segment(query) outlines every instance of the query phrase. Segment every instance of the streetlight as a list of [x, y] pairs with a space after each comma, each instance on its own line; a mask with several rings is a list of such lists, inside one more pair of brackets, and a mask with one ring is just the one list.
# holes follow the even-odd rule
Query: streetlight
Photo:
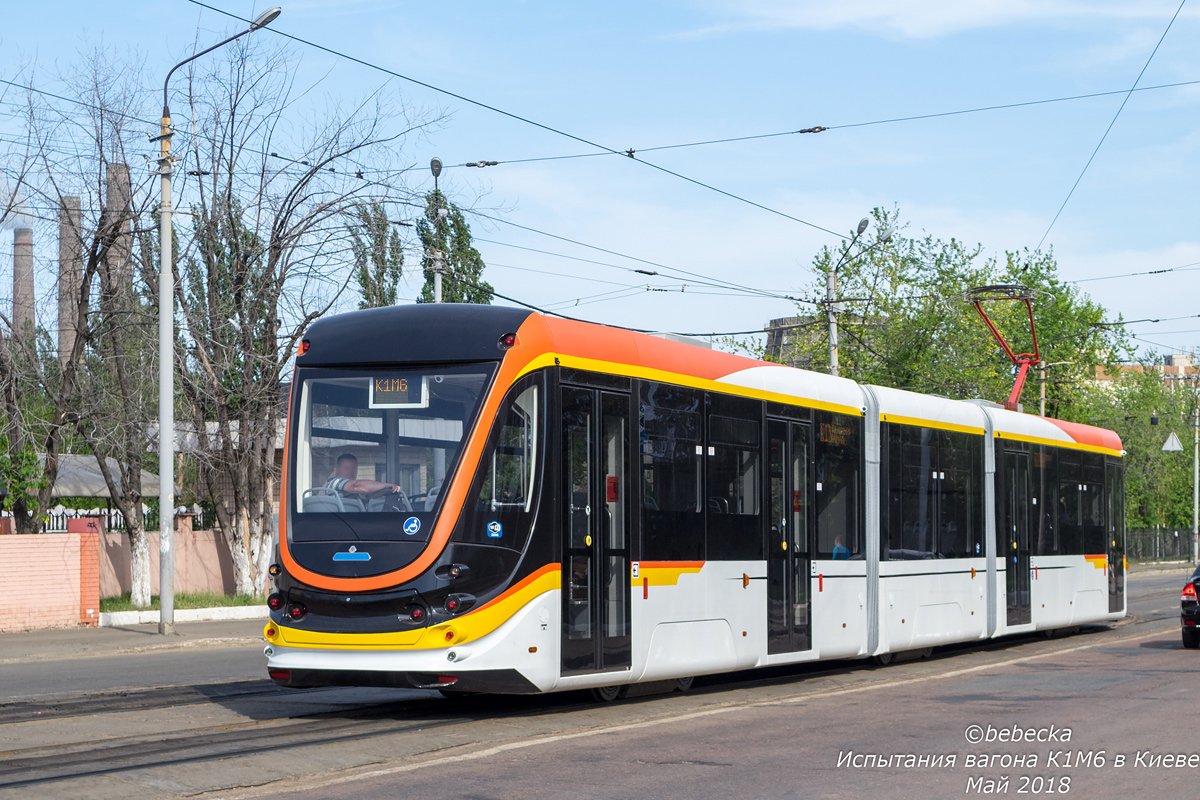
[[160, 607], [159, 634], [166, 635], [174, 632], [173, 550], [174, 484], [173, 344], [174, 334], [172, 227], [172, 194], [171, 181], [174, 160], [171, 151], [172, 127], [168, 99], [168, 84], [173, 73], [184, 65], [218, 48], [267, 25], [279, 16], [281, 8], [276, 6], [267, 9], [252, 22], [249, 28], [176, 64], [167, 74], [163, 89], [163, 106], [160, 135], [152, 138], [160, 142], [159, 174], [161, 178], [159, 307], [159, 452], [160, 578]]
[[[868, 217], [864, 217], [858, 224], [855, 235], [832, 270], [827, 275], [827, 297], [826, 302], [829, 338], [830, 374], [835, 377], [839, 376], [838, 342], [836, 313], [841, 310], [840, 304], [835, 302], [837, 291], [837, 273], [849, 255], [855, 244], [871, 222]], [[858, 253], [855, 258], [860, 257], [871, 250], [889, 241], [895, 228], [889, 225], [882, 233], [874, 244]]]
[[434, 280], [434, 302], [438, 304], [442, 303], [442, 277], [444, 269], [443, 254], [438, 244], [440, 237], [442, 221], [448, 215], [448, 211], [442, 206], [440, 193], [438, 187], [438, 179], [442, 170], [442, 162], [435, 156], [430, 163], [431, 172], [435, 180], [435, 199], [439, 205], [436, 212], [434, 239], [434, 248], [432, 253]]

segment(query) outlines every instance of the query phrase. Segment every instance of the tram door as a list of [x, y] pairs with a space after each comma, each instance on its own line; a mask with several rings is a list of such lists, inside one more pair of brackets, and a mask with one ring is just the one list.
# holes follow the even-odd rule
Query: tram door
[[561, 467], [563, 522], [563, 614], [561, 666], [563, 674], [624, 669], [631, 665], [629, 546], [630, 395], [566, 386], [561, 388], [562, 421], [562, 452]]
[[809, 471], [810, 425], [771, 419], [768, 423], [768, 470], [770, 486], [770, 524], [768, 552], [768, 652], [773, 654], [811, 650], [811, 549], [813, 533]]
[[1123, 474], [1119, 464], [1107, 463], [1105, 492], [1106, 504], [1106, 528], [1109, 593], [1109, 613], [1122, 611], [1124, 607], [1125, 575], [1124, 562], [1125, 552], [1124, 498]]
[[1031, 498], [1029, 480], [1030, 470], [1029, 453], [1017, 451], [1004, 451], [1006, 525], [1004, 546], [1001, 550], [1006, 561], [1007, 625], [1012, 626], [1031, 622], [1031, 585], [1030, 536]]

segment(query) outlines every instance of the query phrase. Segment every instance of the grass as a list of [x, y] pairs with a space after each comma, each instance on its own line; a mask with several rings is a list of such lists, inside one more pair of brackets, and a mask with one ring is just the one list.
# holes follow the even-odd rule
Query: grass
[[[247, 606], [263, 605], [265, 601], [261, 598], [249, 595], [226, 595], [209, 592], [200, 592], [196, 593], [179, 593], [175, 595], [174, 609], [192, 609], [218, 607]], [[100, 612], [105, 613], [140, 610], [159, 610], [159, 597], [153, 594], [150, 607], [139, 609], [132, 604], [130, 594], [126, 593], [119, 596], [100, 599]]]

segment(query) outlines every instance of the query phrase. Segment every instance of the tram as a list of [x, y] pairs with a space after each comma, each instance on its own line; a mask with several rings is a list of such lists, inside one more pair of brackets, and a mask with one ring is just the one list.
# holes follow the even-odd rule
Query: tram
[[890, 657], [942, 645], [1121, 619], [1126, 614], [1122, 444], [1112, 431], [1010, 411], [989, 403], [952, 401], [772, 364], [661, 337], [493, 306], [431, 304], [357, 311], [313, 322], [300, 347], [292, 388], [266, 651], [269, 676], [282, 686], [415, 686], [453, 692], [535, 693], [589, 688], [607, 700], [637, 683], [672, 682], [685, 689], [696, 675], [825, 659]]

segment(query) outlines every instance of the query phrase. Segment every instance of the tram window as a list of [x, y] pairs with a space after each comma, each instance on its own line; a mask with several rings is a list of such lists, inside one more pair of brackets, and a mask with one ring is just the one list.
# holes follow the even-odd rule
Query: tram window
[[707, 488], [705, 504], [707, 523], [707, 559], [712, 560], [757, 560], [764, 558], [761, 519], [762, 484], [761, 480], [762, 420], [763, 405], [760, 401], [709, 393], [708, 406]]
[[490, 511], [511, 510], [529, 511], [533, 500], [533, 481], [536, 464], [537, 432], [539, 410], [537, 385], [532, 385], [521, 392], [510, 406], [491, 455], [487, 476], [478, 495], [477, 508]]
[[639, 443], [642, 475], [641, 510], [643, 545], [642, 557], [647, 560], [699, 560], [705, 558], [704, 519], [702, 515], [702, 393], [696, 390], [654, 382], [642, 382], [639, 395]]
[[1107, 552], [1104, 491], [1104, 457], [1098, 453], [1080, 453], [1083, 489], [1080, 494], [1085, 554], [1101, 554]]
[[1058, 485], [1057, 508], [1058, 526], [1060, 537], [1060, 553], [1065, 554], [1081, 554], [1085, 553], [1084, 544], [1082, 502], [1083, 486], [1082, 479], [1083, 475], [1079, 452], [1059, 448], [1057, 452], [1058, 470]]
[[473, 484], [474, 503], [468, 503], [453, 535], [454, 541], [523, 550], [532, 525], [541, 471], [542, 432], [544, 424], [540, 373], [524, 379], [510, 390], [502, 405], [490, 435]]
[[982, 454], [982, 441], [980, 437], [964, 433], [944, 431], [940, 433], [941, 445], [939, 459], [939, 492], [938, 553], [944, 557], [971, 557], [982, 554], [983, 530], [981, 510], [983, 469]]
[[835, 548], [839, 545], [848, 549], [851, 558], [862, 557], [861, 490], [862, 466], [862, 418], [818, 410], [814, 415], [816, 430], [815, 463], [817, 538], [817, 558], [833, 558]]
[[[392, 512], [416, 516], [423, 524], [432, 518], [443, 484], [452, 471], [477, 414], [482, 393], [491, 378], [493, 366], [471, 366], [418, 370], [300, 370], [300, 389], [295, 428], [297, 432], [292, 467], [294, 510], [298, 520], [288, 532], [300, 538], [325, 535], [326, 522], [304, 520], [308, 515]], [[404, 534], [394, 520], [386, 521], [372, 518], [350, 523], [360, 533], [390, 537]], [[402, 492], [387, 491], [383, 483], [399, 486]]]
[[936, 515], [938, 460], [935, 433], [932, 429], [889, 424], [889, 449], [890, 453], [889, 478], [890, 495], [888, 505], [890, 514], [889, 527], [890, 559], [919, 558], [932, 558], [936, 550]]
[[980, 555], [983, 548], [981, 511], [983, 478], [982, 439], [972, 434], [885, 423], [883, 437], [886, 450], [886, 474], [882, 476], [884, 492], [884, 558], [888, 560], [920, 559], [943, 557], [959, 558]]
[[1035, 555], [1055, 555], [1059, 553], [1058, 525], [1058, 490], [1056, 449], [1049, 447], [1039, 445], [1031, 447], [1031, 483], [1036, 506], [1033, 515], [1033, 551]]

